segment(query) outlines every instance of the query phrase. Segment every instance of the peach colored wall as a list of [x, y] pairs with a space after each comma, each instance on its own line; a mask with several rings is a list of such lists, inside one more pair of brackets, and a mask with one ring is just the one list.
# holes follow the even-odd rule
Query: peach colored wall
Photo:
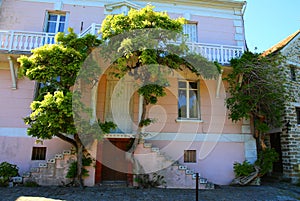
[[[243, 143], [237, 142], [219, 142], [215, 145], [213, 150], [209, 154], [203, 158], [200, 150], [203, 145], [213, 146], [212, 142], [194, 142], [188, 145], [186, 142], [175, 141], [171, 142], [174, 143], [170, 149], [170, 142], [171, 141], [148, 141], [150, 142], [164, 151], [165, 154], [169, 156], [175, 155], [179, 156], [183, 156], [185, 150], [196, 150], [197, 158], [197, 163], [184, 163], [183, 157], [179, 157], [179, 162], [184, 165], [186, 165], [192, 170], [199, 173], [201, 177], [207, 178], [211, 182], [221, 185], [227, 185], [231, 182], [234, 177], [233, 166], [234, 162], [243, 162], [245, 159], [244, 147]], [[181, 155], [177, 155], [180, 151]], [[166, 149], [167, 145], [169, 148]]]
[[67, 150], [71, 148], [70, 144], [61, 140], [57, 138], [50, 140], [44, 140], [43, 145], [39, 144], [35, 144], [35, 138], [27, 137], [10, 137], [0, 136], [0, 163], [4, 161], [15, 164], [20, 168], [19, 173], [21, 174], [30, 170], [31, 167], [38, 167], [39, 162], [46, 162], [44, 161], [31, 161], [32, 148], [33, 146], [42, 147], [47, 147], [46, 155], [46, 159], [51, 159], [55, 157], [55, 154], [62, 154], [63, 150]]
[[[228, 19], [216, 17], [201, 16], [200, 12], [199, 15], [200, 16], [192, 15], [190, 21], [195, 22], [197, 22], [197, 26], [198, 40], [199, 43], [223, 44], [230, 45], [237, 45], [236, 43], [235, 36], [236, 30], [234, 26], [234, 20], [232, 19]], [[181, 14], [167, 13], [173, 18], [183, 17], [183, 15]]]
[[29, 80], [25, 78], [21, 79], [18, 79], [17, 84], [17, 89], [15, 90], [11, 89], [12, 82], [10, 72], [9, 70], [0, 70], [0, 92], [1, 96], [0, 101], [0, 127], [14, 127], [19, 128], [26, 127], [22, 118], [23, 118], [29, 115], [31, 111], [30, 108], [30, 104], [33, 100], [34, 86], [34, 82]]
[[[16, 0], [10, 0], [8, 1], [3, 1], [0, 17], [1, 18], [0, 25], [0, 29], [7, 30], [15, 30], [38, 31], [43, 31], [45, 14], [46, 10], [54, 11], [54, 3], [43, 3], [31, 2]], [[236, 45], [235, 35], [236, 31], [234, 26], [233, 19], [229, 19], [214, 17], [202, 16], [200, 12], [198, 16], [192, 15], [190, 20], [198, 23], [198, 42], [203, 43], [223, 44], [230, 45]], [[63, 4], [62, 11], [66, 11], [70, 13], [68, 27], [73, 27], [76, 33], [80, 33], [81, 22], [83, 22], [83, 30], [93, 23], [101, 24], [103, 19], [105, 18], [104, 12], [104, 8], [102, 7], [81, 6], [77, 5]], [[182, 14], [170, 13], [169, 14], [172, 18], [176, 18], [182, 16]]]
[[104, 15], [104, 8], [102, 7], [79, 6], [77, 6], [79, 5], [64, 5], [62, 10], [65, 11], [70, 11], [69, 22], [68, 28], [69, 27], [73, 28], [76, 33], [80, 33], [81, 22], [83, 22], [83, 30], [88, 29], [86, 28], [92, 24], [92, 23], [101, 24], [105, 16]]
[[235, 29], [234, 24], [232, 19], [228, 19], [213, 17], [192, 16], [193, 20], [198, 22], [198, 42], [203, 43], [221, 44], [232, 45], [237, 45], [235, 39]]
[[221, 87], [220, 94], [220, 98], [216, 98], [216, 80], [200, 80], [200, 106], [201, 120], [204, 121], [200, 123], [182, 122], [175, 122], [178, 116], [177, 87], [177, 79], [172, 79], [169, 86], [173, 88], [167, 91], [167, 96], [159, 98], [158, 103], [154, 106], [149, 106], [148, 110], [150, 118], [154, 118], [156, 121], [146, 128], [146, 131], [151, 132], [171, 132], [214, 133], [218, 133], [219, 131], [223, 133], [237, 133], [237, 134], [241, 133], [241, 122], [235, 123], [228, 119], [228, 113], [224, 105], [225, 101], [225, 89]]
[[[191, 122], [177, 122], [178, 114], [178, 105], [177, 98], [178, 88], [177, 84], [178, 80], [177, 78], [169, 78], [170, 88], [166, 88], [166, 96], [159, 98], [157, 104], [148, 106], [148, 117], [156, 120], [149, 126], [145, 130], [149, 132], [168, 132], [191, 133], [220, 133], [241, 134], [241, 122], [233, 123], [228, 117], [228, 111], [226, 110], [225, 103], [226, 94], [224, 85], [221, 86], [220, 93], [220, 97], [216, 98], [217, 80], [200, 80], [200, 106], [201, 120], [204, 121], [199, 123]], [[103, 121], [104, 119], [105, 106], [106, 76], [102, 76], [99, 83], [97, 106], [97, 117]], [[136, 125], [137, 125], [139, 110], [139, 98], [136, 92], [134, 95], [133, 120]]]
[[45, 12], [47, 10], [53, 10], [53, 4], [47, 3], [39, 3], [16, 0], [8, 0], [3, 2], [0, 17], [1, 18], [0, 23], [0, 29], [7, 30], [14, 30], [35, 31], [43, 31]]
[[[1, 19], [0, 24], [0, 29], [7, 30], [13, 30], [36, 31], [43, 31], [46, 10], [53, 11], [54, 9], [54, 3], [48, 3], [28, 2], [17, 0], [10, 0], [8, 1], [4, 1], [2, 7], [2, 11], [0, 15]], [[62, 10], [70, 13], [68, 27], [74, 28], [75, 33], [80, 33], [81, 22], [83, 21], [83, 30], [87, 28], [92, 23], [101, 23], [104, 18], [103, 8], [97, 7], [84, 6], [72, 5], [64, 4]]]

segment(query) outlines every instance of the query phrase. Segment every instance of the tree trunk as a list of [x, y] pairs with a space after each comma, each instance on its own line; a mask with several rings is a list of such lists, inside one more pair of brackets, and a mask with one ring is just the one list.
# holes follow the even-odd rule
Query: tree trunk
[[[142, 177], [144, 173], [144, 171], [143, 167], [139, 162], [139, 161], [135, 159], [134, 154], [135, 151], [137, 147], [141, 140], [141, 136], [143, 127], [144, 127], [142, 122], [146, 119], [146, 111], [147, 103], [145, 99], [143, 99], [142, 112], [136, 135], [135, 134], [135, 139], [131, 147], [128, 152], [130, 154], [129, 159], [133, 165], [133, 177], [139, 181]], [[140, 187], [140, 185], [141, 184], [137, 183], [138, 187]]]
[[77, 146], [76, 148], [77, 152], [77, 174], [75, 178], [74, 179], [74, 183], [77, 187], [77, 185], [81, 187], [83, 187], [84, 186], [82, 176], [82, 171], [83, 167], [82, 163], [83, 155], [83, 145], [77, 133], [76, 135], [75, 133], [74, 138], [75, 139]]

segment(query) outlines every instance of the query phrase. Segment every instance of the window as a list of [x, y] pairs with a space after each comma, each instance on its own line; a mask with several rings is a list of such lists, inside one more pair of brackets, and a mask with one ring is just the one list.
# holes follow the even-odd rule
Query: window
[[184, 150], [184, 163], [196, 163], [196, 150]]
[[200, 119], [198, 90], [198, 82], [192, 81], [188, 81], [184, 80], [186, 81], [179, 81], [178, 86], [178, 118], [181, 119]]
[[46, 16], [45, 32], [51, 33], [64, 32], [66, 27], [66, 16], [65, 14], [49, 13]]
[[300, 124], [300, 107], [296, 107], [297, 123], [299, 126]]
[[195, 23], [187, 23], [189, 24], [184, 24], [183, 27], [183, 33], [187, 35], [187, 42], [195, 42], [199, 41], [196, 39], [198, 38], [197, 35], [197, 24]]
[[45, 160], [46, 158], [46, 147], [33, 147], [32, 151], [32, 155], [31, 160]]
[[291, 79], [292, 81], [296, 81], [296, 71], [295, 67], [291, 66], [293, 67], [290, 67], [290, 73]]

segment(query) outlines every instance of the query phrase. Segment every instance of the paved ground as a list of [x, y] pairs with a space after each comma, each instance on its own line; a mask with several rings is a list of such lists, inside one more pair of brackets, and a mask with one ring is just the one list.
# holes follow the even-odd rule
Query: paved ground
[[[59, 200], [76, 201], [164, 201], [191, 201], [195, 200], [195, 190], [165, 189], [138, 189], [113, 186], [109, 187], [105, 185], [100, 187], [88, 187], [83, 189], [71, 187], [22, 187], [0, 188], [0, 200], [7, 201], [55, 201]], [[199, 190], [199, 200], [206, 201], [254, 201], [291, 201], [300, 200], [300, 187], [295, 186], [287, 183], [266, 183], [259, 186], [248, 186], [244, 187], [222, 186], [217, 187], [215, 190]]]

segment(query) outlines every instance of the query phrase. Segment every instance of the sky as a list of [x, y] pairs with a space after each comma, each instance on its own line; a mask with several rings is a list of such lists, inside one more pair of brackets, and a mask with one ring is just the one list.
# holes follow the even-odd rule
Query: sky
[[[244, 16], [245, 29], [246, 37], [247, 44], [249, 51], [254, 52], [260, 53], [276, 44], [290, 35], [300, 29], [300, 0], [247, 0], [247, 4]], [[257, 50], [254, 48], [257, 47]]]

